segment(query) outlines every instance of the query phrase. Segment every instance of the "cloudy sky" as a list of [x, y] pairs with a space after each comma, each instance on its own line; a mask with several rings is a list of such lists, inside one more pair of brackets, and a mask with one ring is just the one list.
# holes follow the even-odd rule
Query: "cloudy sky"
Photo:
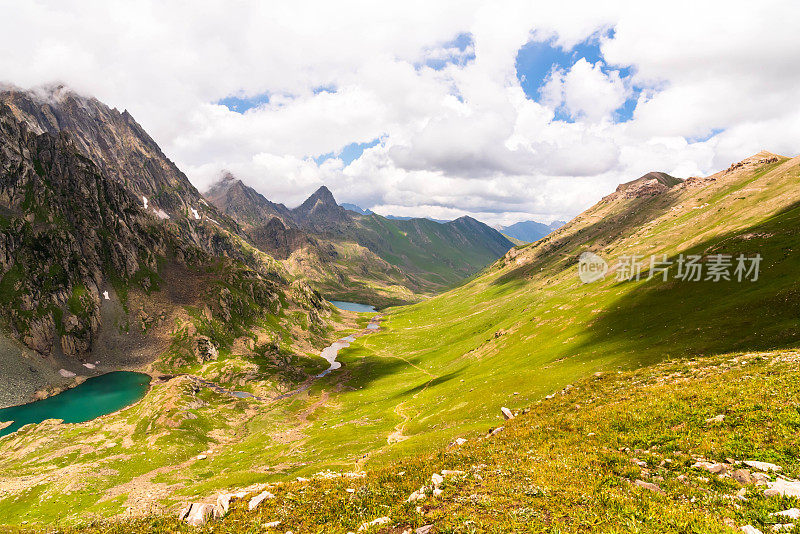
[[624, 182], [656, 169], [681, 177], [709, 174], [762, 149], [793, 156], [800, 152], [800, 9], [796, 0], [762, 1], [583, 2], [526, 0], [389, 2], [141, 1], [0, 0], [0, 79], [25, 88], [58, 81], [132, 114], [202, 191], [226, 168], [271, 199], [293, 206], [324, 183], [341, 202], [352, 202], [382, 213], [450, 218], [468, 213], [494, 225], [532, 219], [545, 222], [572, 217]]

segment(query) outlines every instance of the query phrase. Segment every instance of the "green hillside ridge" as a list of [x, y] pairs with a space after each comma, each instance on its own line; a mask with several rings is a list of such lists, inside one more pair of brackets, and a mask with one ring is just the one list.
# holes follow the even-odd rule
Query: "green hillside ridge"
[[[286, 346], [284, 366], [260, 368], [260, 343], [253, 348], [234, 344], [219, 361], [196, 366], [191, 373], [228, 387], [244, 387], [267, 400], [230, 398], [207, 389], [193, 395], [182, 379], [155, 386], [141, 404], [83, 425], [39, 425], [0, 440], [0, 487], [0, 516], [7, 522], [80, 524], [91, 514], [100, 517], [152, 511], [175, 513], [185, 501], [212, 498], [217, 492], [308, 476], [326, 469], [337, 471], [369, 470], [371, 480], [389, 484], [387, 462], [406, 461], [410, 465], [460, 436], [482, 434], [497, 424], [501, 405], [519, 411], [595, 372], [631, 371], [671, 359], [684, 366], [687, 357], [701, 362], [715, 354], [793, 349], [800, 340], [797, 235], [800, 228], [800, 159], [775, 158], [769, 155], [706, 178], [691, 179], [642, 196], [614, 193], [540, 242], [511, 250], [502, 260], [462, 286], [418, 304], [389, 310], [379, 331], [359, 338], [340, 354], [342, 369], [314, 382], [295, 396], [279, 399], [275, 372], [305, 366], [307, 376], [319, 359]], [[617, 281], [613, 273], [620, 255], [761, 254], [763, 259], [758, 282]], [[568, 517], [573, 508], [605, 515], [609, 531], [623, 519], [637, 525], [650, 517], [672, 517], [660, 529], [702, 531], [722, 516], [707, 517], [687, 502], [672, 510], [636, 500], [629, 510], [625, 484], [613, 500], [580, 501], [575, 493], [556, 491], [553, 498], [571, 494], [562, 511], [542, 511], [542, 518]], [[334, 533], [389, 511], [430, 472], [408, 469], [421, 479], [366, 492], [345, 515], [336, 509], [293, 516], [300, 533], [325, 517]], [[516, 510], [502, 498], [528, 503], [545, 486], [531, 481], [531, 495], [521, 496], [524, 487], [501, 474], [486, 501], [470, 489], [448, 517], [463, 526], [449, 526], [442, 531], [481, 531], [462, 522]], [[594, 459], [582, 465], [571, 451], [562, 462], [550, 460], [548, 442], [537, 442], [532, 457], [550, 477], [586, 465], [599, 470]], [[578, 256], [589, 249], [610, 261], [611, 271], [605, 279], [584, 285], [577, 276]], [[789, 473], [796, 474], [791, 440], [766, 443], [766, 436], [742, 448], [743, 453], [776, 450]], [[294, 497], [280, 527], [293, 528], [286, 515], [316, 501]], [[620, 425], [608, 431], [630, 436], [630, 448], [643, 439], [636, 429]], [[566, 426], [559, 436], [584, 451], [583, 437]], [[70, 487], [75, 474], [98, 473], [98, 468], [115, 471]], [[480, 450], [464, 462], [493, 464], [488, 450]], [[542, 414], [543, 420], [573, 417], [560, 409]], [[593, 485], [578, 477], [576, 487], [594, 487], [605, 479], [591, 478]], [[189, 405], [198, 419], [174, 418]], [[342, 312], [350, 322], [350, 332], [365, 320]], [[392, 514], [392, 520], [418, 524], [418, 518]], [[716, 440], [696, 444], [717, 455]], [[518, 455], [528, 450], [525, 442], [508, 448]], [[196, 453], [212, 448], [205, 460], [194, 460]], [[765, 396], [761, 406], [787, 399]], [[692, 439], [693, 426], [675, 439]], [[761, 397], [764, 390], [748, 390], [740, 393]], [[643, 401], [656, 402], [659, 398], [643, 393]], [[606, 412], [596, 420], [613, 422]], [[687, 401], [693, 411], [704, 409]], [[303, 372], [292, 379], [303, 383]]]

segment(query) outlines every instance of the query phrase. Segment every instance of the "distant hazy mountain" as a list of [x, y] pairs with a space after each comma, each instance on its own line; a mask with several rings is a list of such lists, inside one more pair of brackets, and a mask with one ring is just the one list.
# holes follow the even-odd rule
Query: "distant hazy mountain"
[[534, 221], [527, 221], [516, 223], [507, 227], [499, 227], [500, 231], [505, 235], [523, 242], [534, 242], [540, 239], [556, 229], [566, 224], [564, 221], [557, 220], [548, 225]]
[[[347, 210], [364, 215], [370, 215], [374, 213], [372, 210], [368, 209], [361, 208], [360, 206], [350, 203], [341, 203], [340, 205]], [[385, 217], [392, 220], [405, 221], [410, 220], [416, 218], [424, 218], [442, 224], [449, 222], [448, 220], [436, 219], [429, 217], [413, 217], [390, 215], [386, 215]]]
[[342, 203], [341, 206], [347, 210], [355, 212], [364, 215], [369, 215], [373, 213], [370, 209], [364, 209], [357, 205], [350, 203]]
[[387, 215], [386, 218], [393, 220], [404, 221], [412, 220], [417, 218], [424, 219], [436, 222], [440, 224], [444, 224], [449, 222], [451, 222], [447, 220], [437, 219], [429, 217], [408, 217], [391, 215]]

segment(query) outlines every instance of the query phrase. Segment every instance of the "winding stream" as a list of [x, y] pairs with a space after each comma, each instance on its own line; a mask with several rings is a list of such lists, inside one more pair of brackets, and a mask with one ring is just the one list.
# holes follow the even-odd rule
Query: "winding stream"
[[322, 358], [329, 362], [330, 365], [328, 369], [316, 375], [316, 378], [320, 378], [325, 376], [334, 370], [341, 367], [341, 363], [336, 360], [339, 351], [343, 348], [349, 347], [351, 342], [355, 340], [355, 335], [350, 335], [335, 342], [322, 350], [321, 355]]
[[[350, 335], [340, 339], [322, 350], [321, 357], [328, 361], [330, 365], [328, 369], [316, 375], [316, 378], [320, 378], [341, 367], [341, 363], [336, 360], [339, 351], [343, 348], [349, 347], [351, 342], [355, 341], [356, 335]], [[330, 303], [340, 309], [362, 313], [377, 313], [374, 306], [344, 301], [330, 301]], [[380, 327], [377, 321], [374, 317], [367, 326], [367, 330], [376, 330]]]

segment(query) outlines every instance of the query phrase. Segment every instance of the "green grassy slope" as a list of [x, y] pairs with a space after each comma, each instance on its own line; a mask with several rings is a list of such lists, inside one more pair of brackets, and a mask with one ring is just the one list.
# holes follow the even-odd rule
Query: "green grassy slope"
[[[668, 362], [638, 370], [593, 376], [576, 382], [568, 391], [536, 402], [492, 437], [486, 431], [463, 434], [467, 441], [379, 466], [361, 478], [338, 476], [271, 485], [268, 490], [275, 495], [254, 512], [247, 511], [247, 499], [235, 503], [229, 515], [198, 530], [178, 522], [174, 517], [153, 517], [125, 523], [99, 523], [80, 530], [49, 530], [60, 533], [212, 532], [217, 533], [272, 532], [353, 532], [377, 518], [387, 518], [386, 525], [363, 529], [369, 532], [396, 533], [432, 524], [434, 533], [499, 532], [713, 533], [732, 532], [750, 524], [765, 531], [782, 520], [771, 514], [800, 505], [800, 498], [764, 496], [765, 486], [737, 482], [729, 475], [749, 459], [770, 462], [783, 467], [782, 476], [800, 476], [800, 377], [797, 352], [736, 354]], [[726, 474], [716, 475], [693, 465], [699, 459], [725, 464]], [[432, 474], [445, 473], [439, 495], [432, 495]], [[409, 495], [424, 486], [428, 493], [423, 501], [408, 502]], [[799, 525], [784, 532], [800, 532]], [[637, 482], [656, 485], [641, 487]], [[262, 490], [257, 487], [248, 498]]]
[[[397, 310], [387, 317], [385, 332], [361, 339], [342, 356], [351, 373], [364, 384], [364, 391], [352, 393], [354, 409], [332, 413], [330, 417], [357, 417], [359, 406], [368, 405], [372, 415], [383, 414], [385, 427], [375, 429], [389, 436], [398, 424], [407, 440], [381, 450], [381, 455], [397, 456], [450, 438], [464, 429], [487, 424], [501, 405], [523, 405], [594, 371], [648, 365], [668, 357], [694, 356], [740, 350], [761, 350], [795, 347], [800, 339], [797, 317], [800, 310], [800, 295], [796, 274], [800, 258], [794, 251], [800, 226], [799, 159], [775, 163], [747, 166], [705, 184], [680, 186], [658, 197], [605, 200], [541, 242], [512, 252], [488, 272], [457, 289], [423, 303]], [[617, 281], [613, 275], [587, 286], [578, 279], [576, 259], [584, 250], [593, 250], [612, 261], [621, 254], [762, 254], [761, 278], [756, 282]]]
[[343, 235], [321, 234], [314, 237], [336, 249], [336, 254], [322, 257], [309, 247], [296, 251], [287, 262], [291, 271], [309, 280], [324, 294], [332, 299], [365, 302], [381, 307], [416, 302], [434, 293], [449, 289], [493, 262], [512, 247], [512, 242], [494, 230], [472, 219], [464, 218], [442, 224], [426, 219], [394, 220], [375, 214], [357, 217], [338, 228]]
[[503, 235], [471, 219], [464, 218], [442, 224], [426, 219], [394, 220], [373, 214], [359, 219], [356, 228], [351, 230], [356, 240], [393, 265], [398, 266], [418, 278], [425, 289], [448, 287], [478, 271], [506, 252], [512, 244]]

